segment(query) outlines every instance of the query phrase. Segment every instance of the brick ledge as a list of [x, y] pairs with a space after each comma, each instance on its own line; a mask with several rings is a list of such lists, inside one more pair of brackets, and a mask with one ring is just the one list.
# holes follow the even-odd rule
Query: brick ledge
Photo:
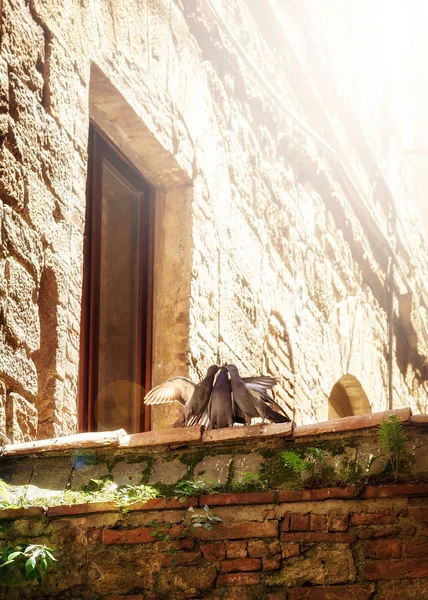
[[336, 434], [374, 428], [383, 420], [394, 413], [401, 422], [411, 425], [428, 426], [428, 415], [412, 415], [410, 407], [394, 410], [349, 417], [296, 427], [294, 422], [277, 424], [262, 424], [205, 431], [199, 426], [184, 428], [173, 428], [128, 435], [123, 429], [111, 432], [84, 433], [57, 438], [14, 444], [6, 444], [1, 449], [1, 454], [8, 456], [66, 452], [81, 448], [111, 448], [123, 450], [135, 450], [139, 448], [166, 446], [176, 447], [198, 444], [208, 444], [256, 439], [265, 439], [285, 437], [295, 439], [323, 434]]
[[[174, 498], [159, 498], [133, 504], [126, 507], [128, 512], [171, 510], [186, 510], [190, 507], [202, 507], [207, 504], [212, 507], [265, 504], [275, 505], [299, 502], [318, 502], [333, 499], [338, 499], [342, 500], [392, 498], [397, 497], [428, 496], [428, 482], [421, 483], [397, 484], [361, 487], [355, 486], [292, 490], [284, 490], [203, 495], [199, 497], [190, 497], [181, 502]], [[8, 509], [0, 510], [0, 520], [23, 518], [37, 518], [45, 515], [50, 518], [68, 516], [74, 516], [95, 513], [120, 512], [120, 506], [111, 502], [98, 502], [82, 504], [53, 506], [45, 508], [32, 506], [25, 508]]]

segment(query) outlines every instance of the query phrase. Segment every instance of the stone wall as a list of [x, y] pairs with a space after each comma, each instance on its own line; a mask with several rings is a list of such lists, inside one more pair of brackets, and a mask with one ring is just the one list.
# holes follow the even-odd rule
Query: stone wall
[[[213, 514], [223, 520], [210, 530], [200, 529], [183, 534], [189, 503], [151, 501], [151, 505], [124, 514], [106, 507], [80, 506], [77, 511], [65, 508], [6, 511], [1, 515], [9, 542], [44, 543], [53, 548], [58, 561], [58, 571], [48, 574], [40, 586], [26, 584], [20, 590], [0, 588], [1, 597], [7, 600], [22, 598], [53, 599], [78, 598], [82, 600], [183, 600], [187, 598], [221, 598], [231, 600], [416, 600], [425, 597], [428, 587], [428, 560], [427, 495], [414, 495], [404, 487], [393, 486], [390, 497], [360, 501], [347, 498], [345, 487], [339, 497], [320, 501], [318, 493], [308, 494], [308, 501], [285, 502], [266, 494], [242, 494], [239, 499], [224, 497], [224, 504], [211, 509]], [[169, 532], [170, 541], [164, 541], [155, 534], [161, 530]]]
[[[360, 479], [338, 479], [347, 461], [366, 465], [368, 457], [379, 452], [376, 426], [386, 418], [385, 413], [294, 428], [288, 424], [244, 427], [201, 433], [199, 428], [187, 428], [187, 440], [175, 430], [137, 434], [80, 434], [55, 440], [5, 446], [0, 462], [0, 477], [9, 482], [14, 494], [23, 489], [27, 495], [26, 507], [0, 510], [1, 545], [46, 544], [58, 560], [58, 570], [47, 574], [40, 585], [24, 583], [16, 587], [0, 586], [0, 597], [9, 600], [24, 598], [99, 600], [183, 600], [187, 598], [259, 600], [417, 600], [424, 598], [428, 589], [428, 476], [426, 454], [427, 416], [410, 416], [408, 410], [395, 411], [408, 437], [407, 451], [413, 456], [413, 463], [394, 480], [382, 464], [375, 474], [360, 473]], [[66, 505], [60, 503], [57, 494], [66, 487], [75, 491], [88, 484], [91, 478], [111, 478], [120, 485], [137, 485], [143, 482], [159, 486], [167, 496], [123, 506], [103, 501]], [[277, 477], [286, 469], [277, 462], [278, 453], [285, 449], [302, 452], [315, 447], [331, 454], [334, 460], [322, 458], [327, 469], [320, 481]], [[189, 478], [195, 482], [206, 477], [207, 485], [220, 484], [219, 493], [199, 489], [199, 494], [178, 498], [173, 487]], [[220, 519], [209, 528], [192, 526], [192, 515], [204, 513], [206, 505], [210, 516]], [[268, 483], [262, 491], [249, 491], [247, 474], [256, 475], [263, 471]]]
[[[426, 251], [417, 217], [402, 185], [400, 197], [390, 195], [385, 181], [377, 176], [379, 163], [359, 126], [359, 115], [339, 96], [315, 34], [308, 28], [302, 2], [290, 2], [279, 20], [273, 2], [263, 3], [236, 0], [216, 4], [246, 52], [292, 110], [332, 144], [348, 169], [349, 179], [336, 159], [281, 110], [231, 44], [206, 5], [195, 1], [134, 0], [125, 7], [111, 0], [83, 4], [67, 0], [4, 0], [2, 5], [0, 63], [1, 274], [0, 424], [14, 442], [72, 433], [77, 424], [77, 395], [88, 126], [90, 118], [108, 135], [156, 189], [153, 383], [175, 374], [198, 376], [215, 360], [235, 361], [243, 372], [269, 372], [280, 376], [279, 397], [299, 424], [327, 418], [329, 393], [340, 378], [349, 373], [360, 382], [374, 411], [387, 408], [388, 366], [387, 290], [388, 214], [397, 214], [396, 251], [398, 255], [394, 291], [394, 404], [425, 412], [427, 335], [423, 323], [427, 305]], [[160, 409], [154, 416], [154, 427], [166, 426], [175, 417]], [[398, 300], [405, 292], [409, 301], [405, 312]], [[362, 197], [372, 208], [363, 211]]]

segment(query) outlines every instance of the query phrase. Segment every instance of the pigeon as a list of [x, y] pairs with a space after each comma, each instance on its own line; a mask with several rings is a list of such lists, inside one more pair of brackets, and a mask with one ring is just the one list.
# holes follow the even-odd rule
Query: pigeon
[[[267, 393], [265, 389], [260, 385], [248, 385], [240, 376], [237, 367], [230, 363], [226, 368], [230, 375], [232, 391], [233, 403], [237, 408], [233, 407], [234, 412], [239, 411], [244, 417], [246, 425], [250, 423], [252, 418], [260, 417], [264, 420], [266, 418], [276, 423], [289, 422], [290, 419], [283, 410]], [[277, 408], [282, 412], [277, 412], [270, 407], [269, 404]]]
[[214, 385], [212, 391], [208, 406], [208, 417], [209, 419], [208, 428], [213, 429], [228, 427], [233, 425], [233, 414], [231, 396], [231, 385], [226, 368], [222, 367], [220, 370]]
[[199, 417], [206, 409], [210, 398], [215, 376], [219, 368], [217, 365], [211, 365], [208, 369], [205, 378], [200, 382], [196, 384], [184, 377], [174, 377], [167, 380], [152, 389], [145, 397], [144, 403], [148, 405], [152, 405], [172, 402], [176, 401], [184, 406], [185, 423], [189, 425], [194, 417]]
[[[233, 383], [228, 374], [228, 369], [234, 365], [220, 368], [213, 364], [208, 370], [205, 378], [197, 385], [185, 377], [173, 377], [163, 382], [150, 390], [144, 399], [145, 405], [153, 405], [174, 402], [179, 402], [184, 409], [172, 427], [181, 427], [199, 424], [208, 429], [218, 428], [230, 426], [235, 423], [250, 424], [252, 416], [266, 418], [276, 422], [283, 422], [291, 420], [285, 415], [283, 410], [267, 392], [277, 383], [276, 378], [269, 376], [258, 376], [239, 378], [248, 394], [247, 401], [251, 409], [243, 410], [240, 401], [236, 402], [232, 390]], [[269, 407], [274, 406], [279, 412]]]

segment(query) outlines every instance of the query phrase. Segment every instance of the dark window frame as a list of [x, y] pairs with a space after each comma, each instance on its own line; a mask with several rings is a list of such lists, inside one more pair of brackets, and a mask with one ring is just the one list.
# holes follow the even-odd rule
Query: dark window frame
[[136, 423], [136, 432], [151, 430], [150, 406], [144, 406], [141, 390], [149, 390], [151, 383], [153, 293], [154, 209], [154, 189], [128, 160], [111, 140], [99, 129], [91, 123], [89, 131], [85, 232], [84, 236], [82, 308], [80, 346], [79, 375], [79, 431], [97, 431], [94, 409], [97, 386], [96, 364], [98, 345], [100, 262], [101, 236], [100, 227], [102, 193], [101, 192], [102, 162], [104, 158], [116, 169], [119, 174], [135, 188], [142, 191], [147, 199], [141, 211], [139, 249], [142, 266], [140, 274], [138, 300], [139, 311], [138, 315], [137, 360], [137, 383], [139, 384], [135, 407]]

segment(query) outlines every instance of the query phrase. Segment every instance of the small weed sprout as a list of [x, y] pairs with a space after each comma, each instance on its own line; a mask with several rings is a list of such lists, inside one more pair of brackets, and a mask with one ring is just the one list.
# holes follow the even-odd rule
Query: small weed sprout
[[188, 509], [191, 514], [190, 517], [190, 524], [189, 529], [202, 527], [207, 530], [211, 530], [214, 524], [222, 522], [221, 518], [214, 515], [210, 512], [209, 506], [205, 505], [202, 512], [198, 513], [191, 507]]
[[301, 455], [294, 451], [280, 451], [280, 456], [283, 461], [285, 467], [291, 471], [295, 476], [299, 476], [308, 471], [312, 470], [312, 463], [301, 456]]
[[321, 448], [317, 447], [309, 447], [302, 453], [291, 451], [283, 451], [278, 454], [283, 462], [285, 468], [290, 471], [294, 480], [299, 482], [303, 480], [306, 485], [313, 485], [320, 482], [325, 482], [331, 475], [331, 467], [328, 463], [329, 453]]
[[195, 481], [187, 480], [176, 484], [176, 488], [174, 490], [175, 498], [181, 502], [185, 501], [187, 497], [198, 497], [203, 494], [211, 493], [218, 493], [219, 489], [221, 486], [219, 483], [213, 480], [211, 481], [197, 480]]
[[244, 473], [240, 473], [241, 477], [241, 481], [234, 481], [230, 486], [231, 491], [236, 492], [262, 491], [266, 489], [266, 483], [260, 474], [249, 472]]
[[[189, 521], [186, 523], [179, 536], [180, 539], [188, 535], [192, 536], [195, 529], [202, 527], [207, 530], [211, 530], [214, 524], [222, 522], [222, 519], [212, 514], [209, 507], [206, 504], [202, 512], [196, 512], [192, 507], [188, 509], [189, 515]], [[174, 566], [177, 562], [177, 557], [179, 552], [172, 541], [170, 531], [173, 526], [173, 523], [164, 522], [160, 523], [152, 520], [149, 525], [153, 528], [151, 535], [159, 540], [169, 545], [167, 552], [172, 558], [172, 563]]]

